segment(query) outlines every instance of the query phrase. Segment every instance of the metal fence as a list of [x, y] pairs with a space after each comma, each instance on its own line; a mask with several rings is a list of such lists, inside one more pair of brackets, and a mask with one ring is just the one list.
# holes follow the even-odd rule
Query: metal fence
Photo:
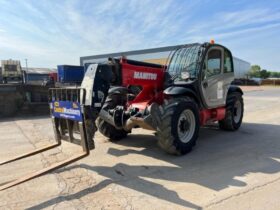
[[274, 85], [275, 86], [280, 85], [280, 79], [266, 79], [261, 81], [261, 85]]

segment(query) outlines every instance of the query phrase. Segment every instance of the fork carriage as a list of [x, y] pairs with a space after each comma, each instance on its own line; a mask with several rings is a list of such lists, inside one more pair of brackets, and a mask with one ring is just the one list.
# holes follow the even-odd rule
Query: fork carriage
[[67, 159], [63, 161], [54, 164], [48, 167], [31, 173], [16, 180], [0, 186], [0, 191], [1, 191], [40, 176], [49, 172], [65, 166], [77, 161], [89, 155], [91, 149], [95, 149], [94, 148], [93, 140], [88, 137], [86, 126], [87, 116], [85, 116], [85, 107], [84, 105], [86, 90], [81, 88], [51, 88], [49, 91], [49, 97], [50, 111], [54, 133], [55, 139], [55, 143], [46, 146], [12, 158], [6, 161], [0, 162], [0, 165], [4, 165], [21, 159], [30, 157], [48, 150], [58, 147], [62, 144], [62, 140], [71, 143], [78, 145], [82, 147], [82, 152]]

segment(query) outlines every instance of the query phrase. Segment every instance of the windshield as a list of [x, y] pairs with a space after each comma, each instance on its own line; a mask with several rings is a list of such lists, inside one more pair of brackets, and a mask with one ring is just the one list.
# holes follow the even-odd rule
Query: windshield
[[193, 45], [191, 46], [187, 46], [183, 48], [181, 48], [175, 51], [172, 57], [167, 70], [171, 77], [175, 80], [182, 80], [181, 76], [181, 72], [188, 72], [190, 76], [189, 77], [190, 79], [197, 78], [198, 67], [197, 63], [198, 65], [199, 54], [201, 46], [199, 45]]

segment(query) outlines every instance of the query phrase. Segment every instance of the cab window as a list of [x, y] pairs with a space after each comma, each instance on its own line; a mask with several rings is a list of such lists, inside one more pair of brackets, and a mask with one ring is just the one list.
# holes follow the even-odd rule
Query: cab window
[[205, 67], [206, 68], [205, 77], [208, 78], [212, 76], [217, 75], [221, 73], [221, 60], [222, 54], [221, 50], [215, 49], [213, 49], [208, 52], [208, 54], [207, 59]]
[[228, 73], [233, 72], [233, 69], [232, 66], [233, 68], [231, 56], [229, 51], [227, 50], [225, 50], [224, 55], [224, 73]]

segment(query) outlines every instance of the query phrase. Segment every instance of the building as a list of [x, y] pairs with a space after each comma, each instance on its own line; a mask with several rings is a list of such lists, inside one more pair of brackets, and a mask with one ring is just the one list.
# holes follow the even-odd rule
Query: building
[[246, 79], [248, 78], [248, 74], [250, 70], [251, 64], [248, 62], [236, 57], [233, 57], [234, 68], [234, 72], [235, 78], [239, 78], [238, 79], [242, 78], [246, 78]]
[[0, 84], [2, 84], [2, 67], [0, 67]]
[[27, 84], [40, 84], [44, 81], [49, 80], [49, 77], [51, 73], [56, 73], [57, 71], [56, 69], [44, 68], [39, 68], [27, 67], [29, 68], [22, 67], [22, 69], [24, 76], [24, 82]]
[[[174, 46], [161, 47], [157, 48], [147, 49], [131, 51], [113, 53], [88, 56], [80, 57], [80, 65], [84, 65], [87, 63], [98, 63], [106, 61], [109, 57], [119, 57], [124, 56], [130, 59], [148, 62], [159, 64], [166, 65], [168, 60], [172, 54], [173, 51], [185, 45], [176, 45]], [[246, 78], [248, 73], [250, 69], [250, 63], [241, 59], [234, 57], [234, 60], [235, 78]]]

